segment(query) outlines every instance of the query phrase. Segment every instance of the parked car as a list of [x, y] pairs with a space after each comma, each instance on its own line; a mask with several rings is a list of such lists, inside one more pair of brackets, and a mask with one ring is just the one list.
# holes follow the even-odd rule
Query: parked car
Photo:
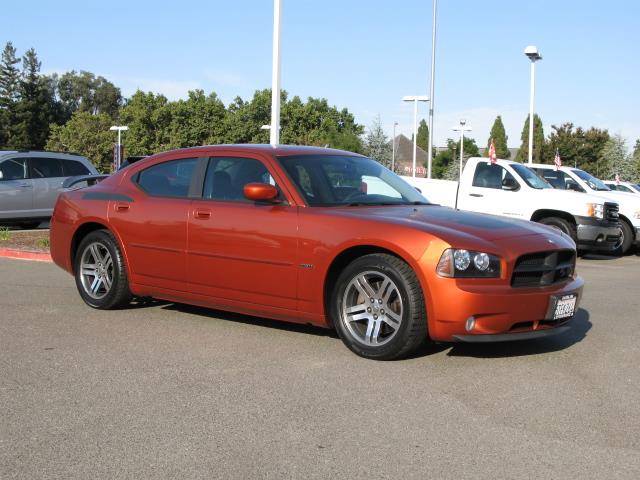
[[598, 195], [576, 196], [568, 192], [554, 190], [550, 184], [521, 163], [499, 159], [495, 164], [491, 164], [488, 159], [475, 157], [468, 159], [459, 182], [421, 178], [403, 177], [410, 183], [421, 190], [430, 201], [468, 211], [487, 213], [513, 218], [529, 220], [551, 226], [558, 229], [573, 239], [579, 250], [607, 252], [614, 252], [622, 242], [620, 223], [618, 217], [618, 205], [612, 200]]
[[58, 195], [62, 189], [62, 184], [67, 178], [79, 175], [97, 174], [98, 172], [88, 159], [79, 155], [63, 153], [31, 151], [0, 151], [0, 223], [18, 225], [27, 228], [35, 228], [40, 222], [50, 218]]
[[336, 329], [345, 344], [354, 352], [367, 358], [390, 359], [408, 355], [428, 338], [440, 341], [488, 342], [540, 337], [566, 331], [577, 308], [584, 282], [575, 272], [576, 250], [572, 240], [555, 229], [529, 222], [463, 212], [431, 204], [403, 180], [371, 159], [349, 152], [311, 147], [248, 145], [196, 147], [155, 155], [119, 171], [94, 186], [61, 193], [51, 224], [51, 253], [55, 263], [73, 275], [81, 298], [91, 307], [107, 310], [128, 305], [132, 295], [155, 298]]
[[632, 246], [640, 244], [640, 198], [636, 195], [618, 191], [613, 191], [600, 180], [583, 170], [571, 167], [563, 166], [556, 169], [553, 165], [541, 164], [533, 164], [532, 167], [540, 176], [548, 181], [556, 188], [560, 190], [570, 190], [573, 195], [583, 199], [585, 195], [596, 194], [619, 204], [619, 215], [622, 233], [622, 240], [618, 249], [621, 254], [627, 253]]
[[640, 195], [640, 186], [631, 182], [627, 182], [619, 181], [621, 182], [611, 181], [603, 181], [604, 184], [612, 190], [635, 194]]

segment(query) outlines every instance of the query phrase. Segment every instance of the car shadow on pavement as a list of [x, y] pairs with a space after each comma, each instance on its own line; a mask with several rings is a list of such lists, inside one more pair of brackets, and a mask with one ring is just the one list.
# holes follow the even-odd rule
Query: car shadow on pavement
[[464, 343], [456, 343], [451, 345], [451, 349], [446, 355], [453, 356], [460, 356], [482, 358], [491, 358], [512, 357], [548, 353], [563, 350], [583, 340], [592, 326], [589, 313], [586, 309], [579, 309], [572, 321], [572, 328], [563, 334], [539, 339], [508, 342], [476, 344]]
[[164, 302], [161, 308], [199, 316], [255, 326], [289, 331], [311, 335], [328, 337], [338, 339], [336, 332], [332, 329], [324, 328], [307, 324], [303, 324], [274, 320], [236, 313], [217, 310], [185, 304]]
[[586, 253], [580, 256], [580, 258], [584, 260], [595, 261], [609, 261], [616, 260], [620, 258], [620, 256], [611, 254], [611, 255], [600, 254], [594, 253]]

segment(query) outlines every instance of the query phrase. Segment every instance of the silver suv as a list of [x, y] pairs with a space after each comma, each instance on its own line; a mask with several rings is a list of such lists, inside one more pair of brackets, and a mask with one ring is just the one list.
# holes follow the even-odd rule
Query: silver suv
[[50, 218], [58, 195], [66, 178], [81, 175], [99, 174], [96, 169], [87, 158], [73, 154], [32, 151], [0, 151], [0, 224], [7, 224], [18, 225], [28, 228], [34, 228], [42, 221]]

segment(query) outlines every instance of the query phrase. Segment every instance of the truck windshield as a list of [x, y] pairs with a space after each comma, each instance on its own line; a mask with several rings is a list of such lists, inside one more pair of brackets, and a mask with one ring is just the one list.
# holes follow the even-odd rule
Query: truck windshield
[[611, 189], [606, 186], [603, 182], [595, 177], [584, 171], [579, 169], [571, 169], [571, 173], [572, 172], [586, 183], [592, 189], [598, 191], [608, 191]]
[[536, 189], [540, 189], [553, 188], [548, 182], [540, 177], [533, 171], [527, 167], [521, 164], [511, 164], [512, 169], [532, 188]]
[[416, 189], [377, 162], [365, 157], [340, 155], [303, 155], [277, 158], [309, 206], [351, 206], [382, 205], [417, 205], [429, 203]]

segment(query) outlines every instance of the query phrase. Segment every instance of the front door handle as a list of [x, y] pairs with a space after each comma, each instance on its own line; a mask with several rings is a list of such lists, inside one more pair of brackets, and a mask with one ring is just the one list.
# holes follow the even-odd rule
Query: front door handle
[[26, 184], [26, 183], [24, 184], [20, 184], [19, 187], [22, 188], [32, 188], [32, 185], [30, 184]]
[[194, 212], [194, 217], [198, 219], [209, 219], [211, 216], [211, 211], [202, 209], [196, 209]]
[[473, 193], [468, 194], [473, 197], [483, 197], [483, 195], [481, 194]]

